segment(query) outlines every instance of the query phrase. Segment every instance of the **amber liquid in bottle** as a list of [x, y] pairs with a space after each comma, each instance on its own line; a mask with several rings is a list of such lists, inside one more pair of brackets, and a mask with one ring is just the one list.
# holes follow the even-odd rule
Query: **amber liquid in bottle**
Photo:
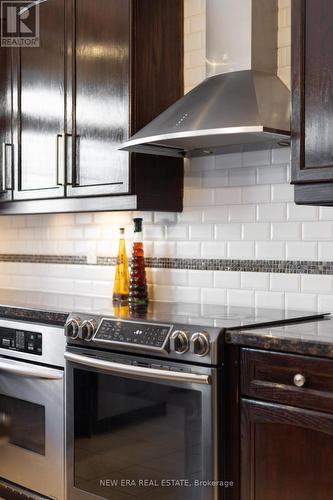
[[142, 218], [134, 218], [134, 239], [132, 253], [132, 259], [130, 271], [129, 290], [129, 304], [132, 309], [145, 307], [148, 303], [148, 295], [146, 278], [145, 265], [144, 252], [142, 234]]
[[119, 248], [118, 252], [116, 268], [114, 285], [113, 292], [113, 303], [116, 305], [126, 305], [128, 301], [129, 287], [129, 278], [128, 265], [126, 251], [124, 236], [124, 228], [120, 228], [120, 233]]

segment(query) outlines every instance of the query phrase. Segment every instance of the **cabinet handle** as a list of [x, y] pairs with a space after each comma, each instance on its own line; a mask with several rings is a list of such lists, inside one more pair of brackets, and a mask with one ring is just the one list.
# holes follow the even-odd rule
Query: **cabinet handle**
[[[64, 164], [64, 153], [63, 134], [58, 134], [56, 138], [56, 157], [57, 179], [57, 186], [64, 186], [65, 165]], [[63, 147], [60, 146], [62, 145]]]
[[[78, 135], [66, 134], [65, 137], [66, 142], [65, 147], [65, 154], [67, 169], [67, 183], [73, 187], [80, 186], [80, 175], [79, 170], [80, 160], [79, 156], [80, 146], [80, 136]], [[73, 140], [68, 141], [69, 137]]]
[[[1, 173], [1, 184], [0, 191], [4, 193], [5, 192], [13, 189], [12, 184], [12, 144], [3, 142], [5, 143], [2, 143], [2, 152]], [[10, 148], [10, 154], [11, 152], [10, 161], [10, 171], [11, 183], [10, 187], [8, 187], [6, 181], [7, 175], [7, 149]]]
[[4, 445], [8, 443], [9, 439], [10, 427], [10, 417], [4, 413], [3, 413], [1, 414], [0, 415], [0, 445]]
[[306, 377], [301, 374], [296, 374], [294, 377], [293, 382], [294, 380], [294, 385], [297, 387], [302, 387], [304, 386], [306, 382]]

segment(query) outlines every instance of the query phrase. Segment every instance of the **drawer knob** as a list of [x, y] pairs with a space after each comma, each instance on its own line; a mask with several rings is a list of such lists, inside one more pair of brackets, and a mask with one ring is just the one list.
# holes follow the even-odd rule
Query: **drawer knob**
[[304, 386], [306, 382], [306, 377], [301, 374], [296, 374], [294, 377], [294, 385], [298, 387], [302, 387]]

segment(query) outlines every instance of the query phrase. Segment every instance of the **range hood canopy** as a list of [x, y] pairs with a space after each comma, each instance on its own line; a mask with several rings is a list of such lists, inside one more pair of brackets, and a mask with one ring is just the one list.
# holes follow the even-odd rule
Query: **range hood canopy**
[[290, 130], [290, 91], [276, 75], [277, 65], [278, 0], [207, 0], [206, 55], [207, 79], [200, 84], [133, 136], [120, 148], [127, 151], [181, 157], [188, 157], [241, 150], [284, 146], [289, 144]]

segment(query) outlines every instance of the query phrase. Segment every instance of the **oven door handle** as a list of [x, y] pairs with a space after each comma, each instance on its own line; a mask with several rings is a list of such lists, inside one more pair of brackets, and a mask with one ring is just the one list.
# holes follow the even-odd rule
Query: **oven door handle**
[[208, 375], [186, 372], [181, 372], [150, 368], [146, 367], [116, 363], [80, 355], [68, 352], [66, 352], [65, 355], [66, 360], [85, 366], [104, 370], [111, 373], [135, 376], [135, 375], [145, 379], [164, 380], [180, 382], [184, 382], [205, 385], [211, 385], [211, 377]]
[[61, 380], [63, 377], [63, 371], [47, 368], [41, 366], [31, 365], [17, 361], [13, 362], [8, 360], [0, 359], [0, 374], [5, 373], [13, 374], [22, 377], [39, 379], [48, 380]]

